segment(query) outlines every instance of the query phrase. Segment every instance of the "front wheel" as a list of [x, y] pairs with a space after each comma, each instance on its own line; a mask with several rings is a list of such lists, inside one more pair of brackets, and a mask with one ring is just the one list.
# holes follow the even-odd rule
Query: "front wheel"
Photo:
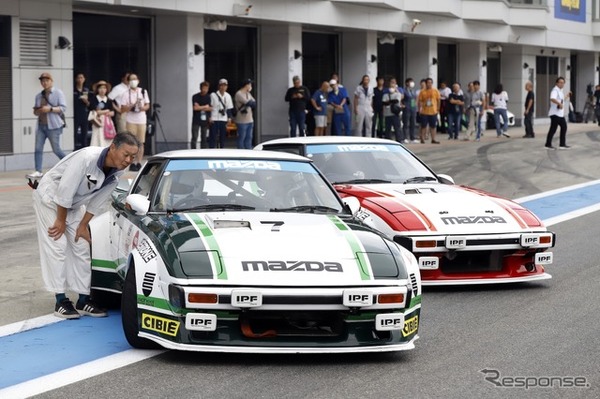
[[123, 331], [128, 342], [132, 347], [140, 349], [155, 349], [160, 348], [160, 345], [150, 340], [138, 336], [139, 328], [137, 306], [137, 295], [135, 269], [133, 262], [127, 272], [124, 284], [121, 300], [122, 321]]

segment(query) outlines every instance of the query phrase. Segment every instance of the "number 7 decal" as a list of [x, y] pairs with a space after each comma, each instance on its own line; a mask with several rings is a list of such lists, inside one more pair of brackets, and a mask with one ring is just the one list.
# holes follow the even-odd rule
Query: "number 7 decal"
[[280, 231], [280, 227], [285, 223], [282, 221], [261, 221], [261, 224], [271, 224], [273, 225], [271, 229], [272, 232], [278, 232]]

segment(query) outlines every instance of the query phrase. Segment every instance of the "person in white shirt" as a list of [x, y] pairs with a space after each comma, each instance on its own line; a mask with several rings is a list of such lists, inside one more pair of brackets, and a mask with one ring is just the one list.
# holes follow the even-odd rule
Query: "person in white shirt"
[[[42, 177], [33, 193], [33, 206], [35, 214], [42, 275], [46, 289], [55, 294], [56, 300], [54, 316], [74, 320], [82, 315], [97, 317], [107, 316], [106, 311], [95, 305], [90, 296], [91, 280], [91, 267], [89, 222], [95, 215], [99, 215], [106, 211], [112, 193], [125, 169], [132, 163], [138, 152], [140, 144], [133, 134], [125, 132], [116, 135], [109, 147], [89, 146], [68, 155], [60, 161]], [[76, 306], [66, 296], [67, 290], [80, 294]]]
[[504, 136], [508, 138], [511, 136], [507, 133], [508, 129], [507, 101], [509, 100], [507, 92], [503, 90], [503, 84], [498, 84], [492, 94], [491, 98], [491, 102], [494, 108], [494, 115], [497, 137]]
[[130, 72], [125, 72], [121, 78], [121, 82], [113, 87], [109, 92], [108, 97], [112, 102], [114, 111], [116, 112], [115, 119], [115, 126], [118, 132], [125, 131], [126, 127], [126, 113], [121, 113], [120, 107], [118, 103], [117, 103], [122, 94], [126, 92], [129, 88], [128, 79]]
[[146, 113], [150, 107], [150, 101], [147, 90], [140, 88], [138, 76], [132, 72], [128, 77], [129, 89], [120, 96], [118, 100], [121, 113], [126, 113], [126, 131], [133, 133], [141, 144], [140, 150], [135, 163], [131, 165], [130, 170], [137, 171], [141, 169], [141, 164], [144, 154], [144, 145], [146, 136], [147, 124], [147, 117]]
[[358, 85], [354, 93], [354, 112], [356, 120], [356, 135], [365, 137], [367, 134], [371, 135], [372, 125], [373, 109], [372, 102], [374, 94], [373, 87], [370, 87], [370, 79], [369, 75], [363, 75], [360, 85]]
[[[565, 79], [562, 77], [558, 77], [550, 95], [550, 105], [549, 114], [551, 121], [550, 127], [547, 136], [545, 146], [548, 149], [554, 150], [556, 148], [552, 146], [552, 140], [558, 126], [560, 126], [560, 130], [559, 149], [567, 149], [571, 147], [566, 144], [567, 125], [564, 116], [565, 95], [563, 92], [563, 88], [565, 84]], [[566, 96], [569, 97], [570, 93]]]
[[231, 96], [227, 91], [228, 81], [223, 78], [218, 81], [218, 90], [211, 94], [211, 105], [212, 109], [211, 116], [211, 122], [212, 124], [209, 136], [209, 148], [218, 148], [224, 148], [227, 129], [227, 125], [232, 119], [233, 101]]

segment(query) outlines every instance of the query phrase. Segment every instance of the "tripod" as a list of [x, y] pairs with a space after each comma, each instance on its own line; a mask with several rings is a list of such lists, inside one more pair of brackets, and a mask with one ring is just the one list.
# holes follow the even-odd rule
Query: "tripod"
[[148, 128], [148, 134], [153, 136], [154, 132], [153, 129], [157, 124], [160, 129], [166, 150], [169, 150], [168, 142], [159, 116], [160, 112], [161, 105], [154, 102], [153, 106], [153, 110]]

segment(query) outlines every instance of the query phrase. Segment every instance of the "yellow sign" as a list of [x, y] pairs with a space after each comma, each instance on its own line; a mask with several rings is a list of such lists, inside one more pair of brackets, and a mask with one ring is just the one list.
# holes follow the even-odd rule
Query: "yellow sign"
[[171, 336], [176, 336], [180, 325], [180, 322], [169, 319], [142, 313], [142, 328], [149, 330], [154, 331]]
[[404, 321], [404, 327], [402, 331], [402, 336], [406, 337], [414, 333], [418, 330], [418, 326], [419, 322], [418, 319], [419, 315], [416, 315], [411, 318]]
[[561, 6], [569, 9], [570, 10], [579, 10], [580, 8], [580, 0], [561, 0]]

